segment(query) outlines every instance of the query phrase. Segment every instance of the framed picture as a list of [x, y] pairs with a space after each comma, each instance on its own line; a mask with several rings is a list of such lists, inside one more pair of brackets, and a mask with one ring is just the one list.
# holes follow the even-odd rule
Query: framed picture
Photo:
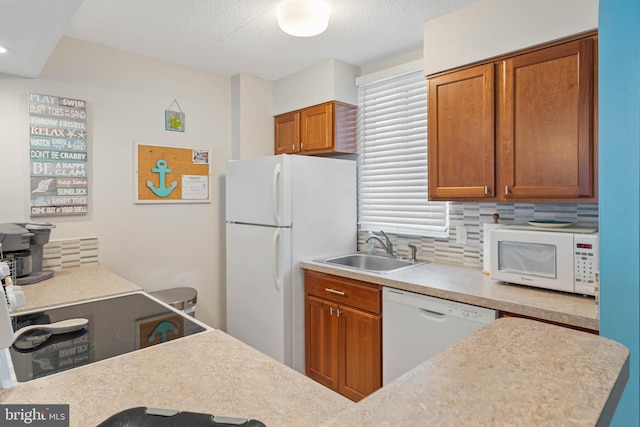
[[165, 130], [171, 131], [184, 132], [185, 128], [185, 113], [180, 111], [165, 110]]

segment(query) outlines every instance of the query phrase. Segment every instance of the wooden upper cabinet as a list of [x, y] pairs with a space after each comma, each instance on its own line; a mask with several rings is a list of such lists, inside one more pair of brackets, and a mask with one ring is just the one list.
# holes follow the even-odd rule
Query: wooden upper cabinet
[[293, 112], [275, 117], [274, 125], [275, 135], [275, 144], [274, 153], [276, 154], [290, 153], [288, 154], [297, 153], [300, 149], [300, 112]]
[[303, 109], [279, 115], [274, 118], [275, 137], [274, 150], [275, 154], [343, 154], [356, 152], [356, 120], [357, 106], [332, 101]]
[[505, 199], [542, 198], [593, 198], [595, 189], [594, 156], [594, 103], [595, 73], [594, 39], [589, 38], [551, 47], [505, 60], [500, 80], [504, 82], [503, 91], [499, 96], [500, 125], [499, 132], [502, 156], [502, 178]]
[[333, 121], [334, 115], [334, 105], [330, 103], [307, 108], [300, 112], [301, 118], [300, 126], [301, 140], [301, 149], [308, 152], [315, 151], [321, 151], [331, 150], [333, 146], [333, 131], [334, 125]]
[[434, 200], [587, 203], [597, 203], [597, 124], [596, 111], [597, 35], [593, 32], [507, 56], [482, 64], [429, 77], [428, 97], [429, 199]]
[[450, 73], [430, 79], [428, 83], [428, 148], [429, 198], [433, 200], [454, 200], [467, 197], [482, 198], [495, 196], [495, 184], [494, 87], [494, 64], [487, 64]]

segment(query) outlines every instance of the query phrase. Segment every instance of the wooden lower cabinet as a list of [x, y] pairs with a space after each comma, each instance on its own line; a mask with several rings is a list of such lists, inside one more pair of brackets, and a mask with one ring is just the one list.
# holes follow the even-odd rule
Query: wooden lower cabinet
[[306, 375], [326, 386], [338, 391], [339, 365], [338, 340], [338, 318], [333, 311], [338, 309], [333, 303], [307, 295], [305, 304], [306, 332]]
[[[362, 282], [309, 271], [305, 271], [305, 279], [306, 375], [320, 383], [355, 401], [359, 401], [382, 386], [382, 324], [380, 303], [381, 293], [379, 287]], [[358, 302], [369, 308], [376, 307], [373, 312], [360, 308]]]
[[381, 317], [345, 306], [339, 306], [339, 312], [338, 345], [340, 362], [338, 392], [355, 401], [359, 401], [382, 386], [381, 375]]

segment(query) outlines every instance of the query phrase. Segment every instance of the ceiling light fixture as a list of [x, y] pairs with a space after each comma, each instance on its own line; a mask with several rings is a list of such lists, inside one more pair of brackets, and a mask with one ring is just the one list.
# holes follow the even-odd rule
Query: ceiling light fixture
[[0, 54], [6, 53], [9, 50], [3, 46], [0, 45]]
[[284, 0], [276, 7], [276, 11], [279, 27], [286, 33], [298, 37], [309, 37], [317, 35], [325, 31], [328, 26], [330, 12], [330, 8], [324, 0]]

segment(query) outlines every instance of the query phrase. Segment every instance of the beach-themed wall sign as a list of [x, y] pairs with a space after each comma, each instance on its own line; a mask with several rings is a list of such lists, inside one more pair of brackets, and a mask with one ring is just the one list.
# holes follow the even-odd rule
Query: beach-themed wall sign
[[203, 149], [172, 147], [138, 143], [134, 143], [134, 165], [135, 169], [134, 196], [134, 203], [211, 203], [210, 182], [209, 150]]
[[31, 217], [49, 216], [86, 215], [88, 211], [88, 200], [89, 192], [88, 151], [86, 101], [58, 96], [28, 93], [29, 122], [30, 180], [30, 213]]

